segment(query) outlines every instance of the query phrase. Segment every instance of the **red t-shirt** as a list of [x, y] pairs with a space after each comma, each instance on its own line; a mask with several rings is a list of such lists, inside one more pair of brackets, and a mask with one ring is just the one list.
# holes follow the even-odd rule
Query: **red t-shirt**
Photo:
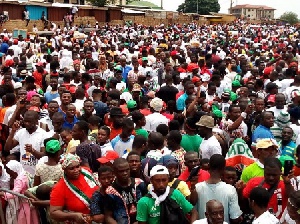
[[[79, 212], [85, 214], [90, 214], [90, 211], [88, 207], [69, 189], [65, 183], [65, 182], [62, 177], [55, 186], [54, 186], [50, 196], [50, 205], [55, 206], [61, 206], [68, 210], [75, 212]], [[93, 193], [98, 189], [98, 188], [97, 184], [95, 187], [90, 187], [88, 183], [86, 181], [83, 174], [81, 174], [77, 180], [70, 180], [71, 183], [79, 189], [89, 198], [91, 198]]]
[[37, 70], [33, 72], [33, 76], [35, 80], [35, 82], [38, 86], [42, 87], [42, 79], [43, 75], [44, 74], [48, 73], [44, 70], [44, 71], [42, 75], [41, 72], [40, 74]]
[[[279, 219], [281, 218], [282, 214], [285, 209], [287, 205], [287, 200], [285, 189], [285, 185], [283, 181], [281, 180], [278, 185], [271, 198], [270, 199], [268, 206], [268, 208], [272, 208], [276, 217]], [[259, 186], [264, 179], [264, 177], [257, 177], [250, 179], [250, 180], [246, 185], [246, 186], [243, 190], [243, 197], [248, 198], [249, 198], [251, 190], [254, 188]], [[277, 213], [279, 209], [277, 197], [278, 198], [282, 197], [282, 208], [280, 213], [279, 214], [275, 214]], [[266, 183], [265, 182], [262, 186], [263, 188], [270, 189], [270, 185]]]
[[[208, 172], [204, 170], [200, 169], [198, 173], [198, 183], [201, 182], [208, 180], [210, 177], [210, 176], [209, 172]], [[178, 179], [186, 182], [189, 188], [190, 188], [190, 186], [191, 188], [189, 180], [187, 183], [186, 181], [190, 174], [190, 170], [189, 172], [187, 168], [178, 178]]]
[[140, 109], [140, 112], [145, 116], [152, 114], [150, 110], [151, 109]]

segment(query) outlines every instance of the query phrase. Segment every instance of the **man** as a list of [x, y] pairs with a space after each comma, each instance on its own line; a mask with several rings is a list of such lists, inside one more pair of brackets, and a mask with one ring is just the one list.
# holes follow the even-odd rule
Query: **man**
[[114, 138], [120, 134], [121, 134], [122, 130], [123, 123], [124, 117], [125, 116], [122, 112], [122, 109], [119, 107], [114, 107], [110, 109], [110, 120], [112, 121], [112, 125], [110, 127], [111, 130], [110, 135], [110, 140], [114, 139]]
[[213, 199], [218, 200], [223, 204], [224, 208], [224, 217], [225, 222], [236, 223], [240, 223], [241, 219], [242, 212], [240, 209], [238, 202], [238, 198], [236, 190], [234, 187], [221, 181], [221, 177], [224, 171], [226, 162], [224, 157], [218, 154], [214, 154], [210, 159], [209, 163], [210, 167], [209, 168], [210, 177], [207, 181], [195, 184], [195, 182], [192, 186], [191, 203], [196, 204], [197, 202], [198, 211], [200, 219], [203, 219], [205, 216], [205, 206], [208, 201]]
[[107, 198], [105, 205], [105, 221], [108, 223], [129, 224], [137, 222], [136, 216], [137, 212], [137, 203], [142, 197], [146, 192], [146, 187], [144, 183], [141, 179], [137, 178], [130, 178], [130, 168], [128, 162], [123, 158], [118, 158], [114, 160], [113, 166], [114, 172], [116, 178], [112, 185], [106, 189]]
[[[156, 223], [161, 224], [170, 223], [172, 222], [168, 222], [171, 217], [161, 217], [162, 206], [167, 206], [167, 200], [171, 201], [179, 206], [182, 210], [184, 214], [191, 213], [190, 223], [196, 220], [198, 215], [196, 210], [193, 207], [184, 197], [179, 191], [175, 189], [170, 189], [168, 185], [169, 181], [169, 173], [167, 168], [161, 165], [156, 165], [151, 169], [150, 174], [150, 178], [152, 186], [150, 186], [149, 195], [140, 199], [138, 203], [137, 212], [137, 219], [139, 224], [152, 224]], [[179, 224], [181, 220], [177, 220]], [[171, 214], [176, 216], [177, 214]]]
[[130, 177], [137, 178], [141, 178], [142, 180], [143, 174], [142, 176], [141, 165], [141, 158], [140, 154], [136, 151], [132, 151], [128, 153], [126, 160], [128, 161], [130, 168]]
[[261, 120], [260, 124], [254, 131], [252, 137], [252, 142], [256, 143], [257, 139], [269, 138], [274, 139], [274, 137], [270, 129], [274, 124], [274, 116], [272, 112], [268, 111], [265, 111], [261, 113]]
[[[189, 176], [191, 171], [195, 168], [200, 165], [199, 160], [198, 153], [192, 151], [188, 152], [184, 155], [184, 163], [186, 167], [185, 171], [183, 173], [182, 172], [178, 178], [180, 180], [186, 181], [186, 182], [190, 189], [191, 187], [191, 182], [187, 180]], [[198, 179], [196, 179], [196, 183], [199, 183], [208, 180], [210, 176], [208, 172], [202, 169], [199, 169], [198, 174], [194, 177]]]
[[250, 206], [253, 212], [254, 212], [255, 218], [253, 222], [251, 223], [256, 224], [266, 223], [271, 224], [278, 224], [280, 223], [278, 219], [272, 214], [268, 211], [268, 205], [270, 198], [269, 192], [264, 188], [260, 187], [256, 187], [251, 190], [249, 198], [250, 200]]
[[202, 138], [203, 136], [203, 140], [200, 145], [199, 150], [201, 158], [207, 158], [209, 159], [212, 155], [217, 154], [222, 154], [222, 149], [220, 144], [216, 137], [213, 134], [212, 130], [214, 127], [214, 118], [210, 116], [206, 115], [203, 115], [200, 119], [198, 123], [195, 124], [200, 127], [199, 128], [199, 133]]
[[294, 159], [295, 159], [295, 154], [297, 146], [295, 142], [293, 140], [292, 142], [293, 132], [292, 128], [288, 127], [284, 127], [282, 131], [282, 140], [283, 141], [279, 142], [279, 152], [281, 156], [288, 156]]
[[99, 89], [95, 89], [92, 91], [92, 95], [94, 106], [94, 108], [96, 112], [96, 115], [103, 119], [105, 114], [108, 112], [108, 108], [107, 104], [102, 102], [102, 91]]
[[46, 101], [49, 105], [49, 102], [53, 100], [58, 97], [59, 97], [58, 88], [58, 81], [57, 77], [51, 77], [50, 79], [50, 83], [51, 91], [47, 91], [44, 96], [46, 100]]
[[159, 161], [162, 156], [171, 154], [171, 151], [168, 149], [164, 147], [164, 138], [162, 134], [158, 132], [152, 132], [149, 134], [148, 141], [148, 152], [146, 156], [148, 158], [152, 158], [156, 160], [157, 161]]
[[188, 97], [189, 96], [193, 94], [194, 92], [194, 87], [195, 87], [192, 81], [187, 81], [184, 86], [184, 89], [185, 93], [178, 98], [176, 102], [176, 106], [178, 111], [183, 111], [185, 107], [186, 107], [185, 102]]
[[166, 82], [165, 86], [162, 86], [157, 93], [157, 97], [162, 99], [165, 103], [168, 103], [170, 100], [175, 101], [176, 101], [176, 94], [178, 93], [178, 89], [176, 87], [173, 83], [173, 78], [171, 74], [167, 74], [165, 77]]
[[288, 112], [284, 112], [282, 110], [276, 118], [274, 124], [270, 129], [273, 135], [275, 140], [279, 143], [282, 139], [282, 132], [285, 127], [289, 127], [291, 125], [290, 120], [290, 114]]
[[277, 145], [275, 141], [270, 139], [262, 139], [257, 142], [256, 147], [257, 161], [250, 165], [244, 169], [241, 176], [241, 180], [245, 183], [247, 183], [251, 178], [258, 177], [262, 177], [264, 174], [264, 164], [266, 159], [271, 157], [275, 157], [276, 156], [278, 151], [277, 149]]
[[64, 121], [63, 128], [65, 128], [72, 129], [74, 126], [78, 121], [77, 117], [75, 116], [76, 114], [76, 108], [73, 104], [69, 104], [67, 107], [67, 110], [64, 117]]
[[227, 222], [224, 222], [224, 207], [221, 202], [220, 202], [216, 200], [211, 200], [206, 203], [206, 210], [205, 214], [206, 218], [199, 220], [196, 221], [192, 224], [227, 224]]
[[59, 112], [63, 112], [65, 115], [68, 108], [69, 103], [70, 104], [72, 100], [72, 96], [70, 92], [66, 90], [64, 90], [60, 95], [60, 100], [61, 104], [59, 110]]
[[269, 111], [273, 112], [274, 116], [276, 117], [278, 116], [280, 112], [287, 112], [286, 101], [284, 94], [281, 93], [277, 93], [275, 96], [275, 106], [268, 109], [266, 110]]
[[37, 160], [44, 156], [44, 147], [43, 143], [45, 138], [47, 138], [46, 131], [38, 127], [38, 121], [39, 117], [37, 112], [33, 111], [27, 111], [24, 115], [23, 123], [24, 127], [19, 130], [20, 126], [20, 121], [16, 121], [13, 125], [12, 129], [7, 139], [4, 149], [5, 151], [9, 151], [15, 147], [15, 146], [20, 145], [20, 161], [24, 169], [28, 172], [33, 175], [35, 174], [35, 167], [37, 163]]
[[279, 180], [282, 174], [282, 166], [280, 161], [276, 158], [268, 158], [265, 162], [264, 173], [264, 177], [259, 177], [253, 178], [248, 182], [243, 190], [243, 197], [247, 199], [250, 197], [250, 193], [252, 189], [259, 186], [267, 189], [270, 196], [270, 200], [268, 204], [268, 209], [272, 211], [276, 218], [280, 219], [287, 205], [287, 201], [290, 193], [294, 191], [289, 176], [283, 176], [283, 180]]
[[59, 106], [57, 102], [53, 100], [48, 103], [48, 115], [41, 119], [40, 120], [40, 127], [44, 129], [46, 131], [50, 131], [54, 128], [52, 124], [53, 115], [57, 112], [58, 112]]
[[94, 108], [94, 104], [92, 100], [88, 99], [84, 101], [83, 108], [83, 114], [77, 118], [79, 119], [77, 120], [83, 120], [87, 122], [88, 122], [89, 118], [93, 115]]
[[153, 113], [149, 115], [146, 116], [146, 122], [145, 129], [149, 132], [154, 132], [159, 124], [164, 124], [168, 125], [168, 119], [160, 113], [163, 107], [163, 101], [159, 98], [155, 97], [155, 98], [151, 100], [150, 105], [151, 109]]
[[200, 145], [203, 139], [197, 134], [197, 129], [196, 122], [194, 118], [188, 117], [185, 122], [184, 127], [185, 133], [186, 134], [182, 135], [182, 139], [180, 144], [183, 149], [187, 152], [189, 151], [193, 151], [198, 153]]
[[134, 137], [134, 135], [132, 135], [134, 128], [134, 122], [130, 119], [128, 118], [124, 120], [122, 126], [122, 132], [117, 136], [113, 139], [111, 140], [111, 144], [115, 152], [116, 151], [119, 155], [121, 157], [129, 153], [132, 149], [132, 145]]
[[124, 56], [122, 56], [120, 60], [122, 72], [122, 76], [124, 81], [125, 81], [126, 84], [127, 82], [127, 77], [130, 70], [132, 70], [132, 67], [128, 65], [126, 65], [126, 57]]

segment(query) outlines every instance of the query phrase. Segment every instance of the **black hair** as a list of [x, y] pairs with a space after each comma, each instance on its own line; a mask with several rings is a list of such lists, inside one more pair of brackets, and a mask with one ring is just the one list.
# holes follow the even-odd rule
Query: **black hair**
[[224, 171], [235, 172], [236, 172], [236, 169], [232, 166], [226, 166], [224, 169]]
[[164, 137], [167, 136], [167, 135], [169, 131], [169, 127], [165, 124], [159, 124], [156, 129], [157, 132], [161, 133]]
[[100, 121], [101, 123], [101, 118], [95, 115], [92, 115], [90, 118], [89, 116], [88, 123], [94, 126], [99, 126]]
[[232, 112], [232, 109], [235, 108], [240, 108], [240, 105], [236, 104], [231, 104], [233, 105], [230, 105], [228, 112]]
[[256, 205], [260, 208], [267, 208], [270, 198], [269, 192], [264, 188], [260, 187], [256, 187], [252, 189], [249, 196], [250, 200], [250, 201], [254, 201]]
[[282, 170], [282, 165], [280, 161], [278, 160], [280, 159], [274, 158], [273, 158], [269, 157], [271, 158], [266, 158], [264, 164], [265, 169], [266, 167], [273, 168], [277, 168], [281, 170]]
[[180, 124], [178, 120], [173, 119], [173, 121], [172, 119], [169, 123], [169, 131], [176, 130], [180, 130]]
[[129, 118], [127, 118], [123, 120], [123, 128], [130, 127], [134, 127], [134, 122]]
[[80, 120], [82, 121], [78, 121], [75, 125], [77, 125], [78, 126], [80, 130], [84, 131], [85, 134], [88, 135], [89, 129], [89, 125], [86, 121]]
[[120, 91], [116, 90], [112, 90], [107, 93], [107, 97], [109, 97], [115, 100], [120, 100]]
[[179, 145], [182, 139], [182, 136], [179, 130], [173, 130], [169, 132], [169, 138], [177, 144]]
[[224, 170], [224, 169], [226, 165], [226, 161], [224, 157], [222, 155], [218, 154], [213, 154], [215, 155], [212, 155], [209, 162], [210, 166], [210, 170], [213, 171], [219, 171]]
[[52, 188], [53, 187], [49, 187], [51, 186], [44, 184], [42, 184], [38, 186], [36, 190], [36, 197], [41, 200], [50, 200], [50, 195]]
[[133, 155], [136, 155], [140, 157], [140, 154], [139, 153], [135, 151], [132, 151], [128, 153], [127, 158], [127, 160], [128, 162], [128, 158]]
[[92, 102], [93, 104], [93, 100], [89, 99], [87, 99], [83, 102], [85, 103], [88, 102]]
[[104, 165], [105, 166], [100, 166], [100, 168], [98, 170], [98, 176], [101, 176], [102, 173], [107, 172], [112, 172], [113, 174], [113, 170], [112, 167]]
[[124, 158], [118, 158], [114, 160], [113, 167], [115, 169], [120, 165], [126, 163], [128, 163], [126, 159]]
[[134, 149], [142, 147], [144, 145], [146, 145], [147, 141], [147, 140], [144, 136], [140, 135], [136, 135], [133, 141], [132, 146], [133, 151]]
[[[209, 164], [210, 160], [208, 158], [204, 158], [200, 160], [200, 166], [201, 166], [205, 164]], [[196, 152], [195, 151], [195, 153], [196, 153]]]
[[104, 130], [109, 137], [110, 135], [111, 129], [109, 127], [105, 126], [102, 126], [98, 129], [100, 130]]
[[143, 114], [138, 110], [136, 110], [131, 113], [133, 122], [136, 123], [142, 119], [143, 119], [144, 116], [145, 118], [144, 114]]

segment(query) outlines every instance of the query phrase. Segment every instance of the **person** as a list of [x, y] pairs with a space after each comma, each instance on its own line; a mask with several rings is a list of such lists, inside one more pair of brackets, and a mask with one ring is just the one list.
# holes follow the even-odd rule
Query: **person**
[[289, 127], [284, 127], [282, 131], [282, 140], [283, 141], [279, 142], [279, 154], [282, 156], [288, 156], [294, 159], [295, 159], [295, 154], [297, 145], [296, 144], [293, 140], [292, 142], [293, 133], [293, 129]]
[[144, 136], [147, 140], [148, 138], [149, 133], [143, 128], [146, 124], [146, 120], [144, 115], [138, 110], [136, 110], [131, 113], [133, 122], [135, 123], [135, 132], [137, 137], [137, 135], [141, 135]]
[[282, 166], [280, 162], [277, 158], [267, 158], [264, 164], [264, 177], [260, 177], [252, 178], [244, 187], [242, 191], [243, 197], [248, 199], [250, 195], [252, 189], [258, 186], [268, 189], [269, 194], [270, 196], [270, 200], [268, 204], [268, 209], [270, 209], [276, 217], [276, 218], [280, 219], [283, 213], [283, 212], [287, 205], [287, 200], [289, 196], [289, 193], [293, 192], [293, 187], [290, 180], [291, 175], [283, 176], [283, 180], [279, 180], [282, 174], [281, 170]]
[[[6, 165], [6, 170], [7, 172], [10, 176], [11, 180], [13, 180], [14, 184], [12, 191], [18, 193], [22, 194], [29, 188], [32, 177], [29, 173], [24, 170], [22, 164], [19, 162], [15, 160], [10, 160]], [[28, 201], [19, 200], [19, 208], [17, 208], [18, 212], [17, 217], [17, 223], [19, 224], [24, 223], [25, 219], [27, 223], [39, 224], [37, 213], [35, 209], [31, 209], [29, 204]], [[16, 199], [17, 196], [13, 194], [2, 192], [0, 192], [0, 196], [5, 198], [7, 200], [12, 199]]]
[[287, 208], [287, 212], [284, 217], [279, 221], [284, 224], [299, 224], [300, 222], [300, 215], [298, 212], [300, 206], [299, 202], [300, 196], [300, 191], [298, 190], [294, 192], [292, 193], [294, 194], [290, 194], [290, 196], [288, 200]]
[[205, 214], [206, 218], [193, 222], [193, 224], [227, 224], [227, 222], [224, 222], [224, 207], [221, 202], [220, 202], [216, 200], [211, 200], [206, 203], [206, 210]]
[[93, 193], [91, 200], [90, 207], [92, 219], [95, 222], [100, 223], [104, 223], [105, 219], [104, 214], [104, 206], [106, 198], [106, 190], [112, 183], [114, 179], [114, 175], [112, 167], [103, 165], [99, 168], [98, 172], [98, 176], [99, 182], [102, 186], [98, 190]]
[[119, 107], [113, 107], [112, 109], [111, 107], [110, 113], [109, 113], [111, 121], [112, 121], [112, 125], [110, 127], [111, 130], [110, 135], [110, 140], [114, 139], [117, 135], [121, 134], [122, 130], [124, 116], [126, 116], [122, 113], [122, 109]]
[[185, 102], [188, 97], [194, 93], [194, 87], [195, 87], [192, 81], [187, 81], [184, 86], [184, 94], [183, 94], [178, 98], [176, 102], [176, 106], [178, 111], [183, 111], [185, 108], [186, 107]]
[[274, 124], [274, 116], [272, 112], [268, 111], [265, 111], [261, 113], [261, 120], [260, 124], [254, 131], [252, 137], [252, 142], [254, 142], [256, 143], [258, 139], [269, 138], [275, 139], [270, 129]]
[[215, 154], [210, 158], [209, 167], [210, 178], [206, 181], [199, 183], [192, 183], [191, 189], [191, 203], [196, 204], [197, 202], [197, 207], [200, 219], [205, 218], [205, 206], [208, 201], [213, 199], [218, 200], [223, 204], [224, 208], [224, 218], [225, 222], [229, 222], [234, 223], [239, 223], [241, 220], [242, 211], [240, 209], [238, 202], [238, 197], [236, 189], [232, 186], [221, 181], [221, 178], [224, 172], [226, 162], [224, 157], [219, 154]]
[[203, 139], [196, 133], [197, 128], [196, 123], [194, 118], [188, 117], [185, 122], [184, 126], [185, 134], [182, 135], [182, 139], [180, 144], [181, 146], [186, 152], [193, 151], [198, 153], [200, 145]]
[[[97, 183], [90, 171], [86, 168], [80, 167], [80, 159], [77, 155], [69, 154], [65, 154], [60, 161], [62, 168], [64, 171], [64, 175], [53, 188], [51, 192], [50, 199], [50, 217], [54, 220], [59, 222], [70, 221], [81, 223], [85, 223], [91, 218], [89, 217], [90, 211], [89, 206], [92, 195], [98, 188]], [[71, 212], [66, 212], [63, 210], [68, 210]]]
[[238, 179], [237, 172], [235, 168], [231, 166], [226, 166], [224, 170], [224, 173], [222, 177], [222, 181], [233, 186], [235, 186], [235, 182], [236, 183]]
[[[38, 113], [34, 111], [25, 112], [23, 121], [24, 127], [20, 129], [21, 124], [20, 121], [16, 121], [13, 125], [12, 129], [7, 139], [4, 149], [5, 151], [9, 151], [16, 146], [20, 144], [20, 160], [22, 165], [26, 171], [33, 175], [34, 175], [35, 171], [35, 167], [37, 163], [37, 160], [44, 156], [44, 147], [43, 143], [46, 136], [46, 131], [38, 127]], [[34, 139], [34, 141], [31, 140]]]
[[216, 137], [213, 135], [212, 130], [214, 127], [214, 121], [213, 117], [204, 114], [196, 124], [199, 128], [199, 133], [202, 138], [203, 136], [203, 140], [201, 143], [199, 149], [201, 159], [202, 158], [206, 158], [210, 159], [211, 155], [218, 154], [222, 155], [222, 149], [220, 144]]
[[280, 223], [278, 219], [272, 214], [268, 211], [268, 204], [270, 199], [270, 195], [268, 191], [264, 188], [260, 187], [257, 187], [252, 189], [249, 196], [250, 206], [254, 213], [255, 217], [254, 221], [251, 223], [255, 224], [266, 223], [274, 224], [278, 224]]
[[276, 117], [278, 116], [280, 112], [287, 112], [286, 101], [284, 94], [281, 93], [277, 93], [275, 96], [275, 106], [268, 109], [266, 110], [269, 111], [273, 112], [274, 116]]
[[[137, 212], [137, 219], [139, 224], [143, 224], [150, 223], [148, 224], [161, 223], [169, 223], [168, 220], [171, 217], [165, 216], [161, 216], [165, 213], [162, 213], [162, 206], [169, 206], [166, 202], [167, 198], [174, 203], [175, 202], [182, 210], [184, 214], [190, 213], [190, 223], [196, 220], [198, 216], [197, 211], [193, 207], [184, 197], [179, 191], [175, 189], [171, 189], [168, 185], [169, 181], [169, 174], [168, 169], [164, 166], [160, 165], [156, 165], [151, 169], [150, 174], [151, 185], [149, 191], [150, 195], [143, 197], [138, 201]], [[171, 214], [176, 215], [177, 214]]]
[[152, 158], [158, 161], [163, 155], [166, 155], [171, 154], [171, 151], [167, 148], [164, 147], [164, 138], [162, 134], [158, 132], [152, 132], [149, 134], [148, 141], [148, 153], [146, 154], [146, 158]]
[[186, 152], [180, 145], [181, 139], [182, 141], [182, 136], [179, 130], [173, 130], [169, 132], [167, 136], [167, 145], [168, 149], [172, 151], [171, 155], [175, 158], [176, 158], [179, 163], [179, 173], [182, 173], [186, 168], [184, 164], [184, 156], [186, 153]]
[[80, 121], [75, 124], [73, 129], [72, 131], [72, 135], [74, 140], [79, 140], [80, 144], [76, 147], [76, 155], [80, 157], [82, 166], [87, 167], [91, 169], [93, 173], [98, 171], [99, 166], [99, 162], [98, 164], [97, 159], [101, 157], [101, 149], [99, 145], [89, 140], [88, 139], [89, 126], [87, 122], [83, 121]]
[[256, 145], [257, 155], [258, 160], [245, 168], [242, 172], [241, 176], [241, 180], [245, 183], [246, 183], [251, 179], [255, 177], [262, 177], [264, 174], [264, 167], [265, 161], [267, 158], [274, 157], [276, 156], [278, 151], [277, 149], [277, 145], [274, 140], [270, 139], [262, 139], [258, 141]]
[[166, 124], [167, 126], [168, 122], [169, 122], [167, 118], [160, 113], [162, 111], [163, 105], [163, 101], [159, 98], [156, 97], [150, 101], [150, 107], [152, 111], [152, 114], [147, 115], [146, 118], [146, 124], [144, 128], [149, 132], [157, 131], [156, 130], [157, 126], [160, 124]]
[[130, 177], [136, 178], [140, 178], [143, 179], [142, 171], [141, 170], [141, 159], [139, 153], [136, 151], [132, 151], [128, 153], [126, 160], [127, 160], [130, 167]]
[[134, 130], [134, 123], [131, 119], [127, 118], [123, 120], [123, 125], [121, 134], [120, 134], [113, 139], [111, 140], [111, 144], [115, 152], [116, 151], [119, 155], [121, 157], [129, 153], [132, 149], [132, 145], [134, 137], [132, 134]]
[[137, 203], [146, 192], [146, 188], [145, 184], [141, 179], [137, 178], [130, 178], [130, 168], [128, 162], [123, 158], [118, 158], [114, 160], [113, 166], [115, 177], [116, 177], [112, 185], [107, 188], [106, 191], [107, 196], [104, 210], [105, 218], [105, 222], [110, 223], [119, 223], [128, 224], [136, 222], [137, 207]]
[[113, 149], [110, 140], [109, 141], [110, 135], [110, 131], [109, 127], [105, 126], [101, 126], [98, 131], [97, 142], [98, 145], [100, 145], [101, 151], [101, 155], [105, 155], [107, 151], [113, 151]]

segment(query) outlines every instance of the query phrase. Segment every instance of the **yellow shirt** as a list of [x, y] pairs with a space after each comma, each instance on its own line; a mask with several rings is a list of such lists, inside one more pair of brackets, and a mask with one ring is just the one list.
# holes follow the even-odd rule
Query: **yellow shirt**
[[[185, 197], [189, 196], [191, 193], [187, 184], [185, 183], [187, 182], [181, 181], [180, 181], [176, 189], [180, 191]], [[174, 182], [177, 178], [173, 178], [175, 179], [173, 181], [168, 183], [169, 188], [170, 187], [172, 186]], [[148, 190], [151, 188], [149, 187], [153, 184], [149, 184], [148, 186]]]

